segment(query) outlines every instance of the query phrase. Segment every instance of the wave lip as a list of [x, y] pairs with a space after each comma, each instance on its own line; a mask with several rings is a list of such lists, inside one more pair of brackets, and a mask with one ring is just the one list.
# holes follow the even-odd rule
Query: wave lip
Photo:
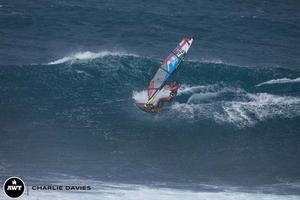
[[291, 83], [295, 83], [300, 82], [300, 77], [294, 79], [284, 78], [278, 79], [274, 79], [264, 82], [257, 84], [256, 87], [259, 87], [263, 85], [278, 84]]
[[121, 56], [119, 57], [128, 56], [132, 56], [137, 57], [138, 55], [130, 53], [122, 52], [106, 51], [94, 52], [88, 51], [84, 51], [86, 52], [79, 52], [62, 58], [48, 63], [50, 65], [61, 64], [63, 63], [70, 62], [72, 63], [78, 61], [86, 61], [104, 57], [109, 56]]

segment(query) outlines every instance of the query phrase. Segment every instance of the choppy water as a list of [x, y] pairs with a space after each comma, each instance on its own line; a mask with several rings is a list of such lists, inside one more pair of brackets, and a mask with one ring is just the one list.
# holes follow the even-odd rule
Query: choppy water
[[[101, 196], [105, 199], [129, 199], [133, 197], [147, 199], [177, 198], [183, 196], [193, 199], [203, 198], [212, 199], [299, 199], [300, 161], [300, 75], [299, 44], [299, 3], [295, 1], [249, 1], [232, 2], [188, 1], [184, 3], [175, 1], [156, 2], [80, 1], [4, 1], [0, 3], [0, 95], [0, 179], [13, 175], [18, 175], [33, 185], [36, 181], [61, 183], [78, 181], [92, 184], [95, 189], [76, 198], [94, 198]], [[168, 104], [156, 115], [144, 113], [135, 107], [134, 102], [146, 97], [145, 89], [164, 56], [179, 42], [184, 35], [196, 35], [197, 39], [185, 61], [175, 77], [182, 85], [173, 104]], [[61, 199], [74, 198], [72, 193], [31, 193], [32, 200], [40, 197]]]

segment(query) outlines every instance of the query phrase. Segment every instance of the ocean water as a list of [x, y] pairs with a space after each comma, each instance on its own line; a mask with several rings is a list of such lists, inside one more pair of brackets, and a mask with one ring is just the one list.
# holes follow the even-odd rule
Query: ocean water
[[[1, 185], [8, 176], [20, 176], [28, 185], [41, 184], [84, 184], [92, 186], [92, 190], [86, 192], [31, 191], [20, 199], [269, 199], [300, 199], [300, 24], [300, 3], [296, 1], [183, 1], [65, 1], [21, 1], [0, 1], [0, 177]], [[146, 87], [162, 60], [184, 36], [195, 36], [196, 40], [183, 64], [174, 77], [181, 85], [177, 96], [171, 104], [165, 104], [158, 114], [147, 114], [136, 108], [134, 101], [146, 99]], [[4, 198], [2, 189], [0, 196]]]

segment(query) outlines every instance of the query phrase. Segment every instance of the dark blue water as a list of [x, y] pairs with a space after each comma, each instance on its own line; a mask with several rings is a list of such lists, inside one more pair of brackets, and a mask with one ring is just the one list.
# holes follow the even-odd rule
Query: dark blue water
[[[200, 184], [240, 186], [248, 188], [286, 184], [292, 186], [275, 191], [280, 194], [299, 194], [300, 168], [300, 14], [300, 3], [296, 1], [160, 1], [143, 2], [134, 1], [0, 1], [0, 179], [16, 174], [28, 180], [45, 179], [65, 175], [94, 180], [130, 184], [163, 184], [168, 187], [182, 186], [193, 190]], [[135, 100], [143, 98], [148, 83], [163, 59], [185, 35], [197, 37], [185, 61], [175, 77], [181, 84], [180, 92], [172, 104], [168, 104], [156, 115], [141, 112], [134, 105]]]

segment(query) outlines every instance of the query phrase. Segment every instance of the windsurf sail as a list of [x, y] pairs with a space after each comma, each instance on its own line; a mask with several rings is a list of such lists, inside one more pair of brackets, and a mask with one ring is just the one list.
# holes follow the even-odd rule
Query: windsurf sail
[[195, 39], [186, 37], [182, 39], [182, 40], [174, 50], [163, 60], [162, 64], [157, 71], [152, 79], [149, 84], [148, 91], [148, 100], [146, 104], [147, 105], [148, 105], [152, 104], [157, 96], [161, 89], [165, 86], [166, 82], [179, 66], [184, 59], [186, 54], [191, 46], [193, 42], [193, 40]]

